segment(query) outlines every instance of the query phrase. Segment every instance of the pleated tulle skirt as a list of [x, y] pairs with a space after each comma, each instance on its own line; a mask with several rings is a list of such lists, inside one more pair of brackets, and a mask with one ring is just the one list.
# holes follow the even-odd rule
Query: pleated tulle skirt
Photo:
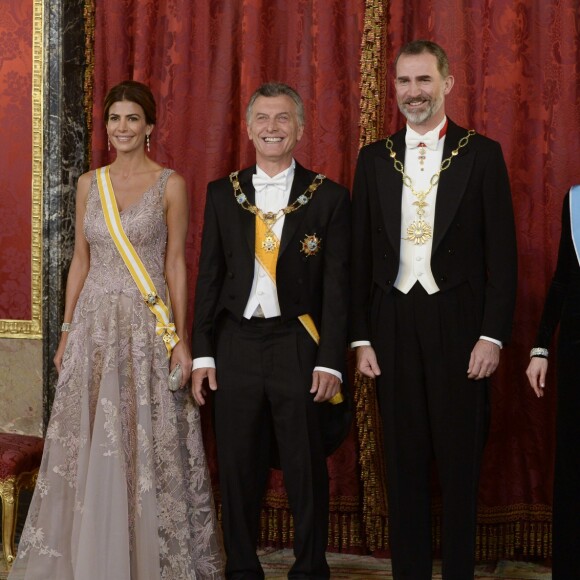
[[187, 389], [172, 394], [167, 387], [168, 362], [163, 342], [154, 333], [154, 318], [136, 292], [104, 292], [88, 283], [81, 295], [68, 341], [46, 438], [45, 449], [36, 487], [10, 579], [45, 580], [177, 580], [223, 578], [223, 559], [221, 541], [213, 505], [210, 481], [202, 442], [199, 411]]

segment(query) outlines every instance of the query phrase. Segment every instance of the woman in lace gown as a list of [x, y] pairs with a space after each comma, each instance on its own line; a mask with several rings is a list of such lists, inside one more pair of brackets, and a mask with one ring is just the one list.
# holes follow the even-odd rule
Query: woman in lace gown
[[[145, 303], [106, 226], [94, 171], [80, 176], [77, 193], [75, 248], [67, 283], [65, 313], [66, 322], [55, 358], [59, 377], [38, 480], [10, 579], [43, 580], [178, 580], [223, 578], [222, 548], [213, 505], [210, 481], [203, 449], [199, 413], [185, 384], [190, 377], [191, 359], [186, 328], [187, 291], [185, 257], [185, 241], [188, 223], [188, 201], [183, 178], [146, 157], [145, 147], [155, 123], [155, 102], [148, 87], [130, 80], [112, 88], [104, 103], [104, 117], [110, 143], [118, 153], [109, 170], [123, 229], [141, 259], [162, 299], [166, 302], [165, 287], [167, 282], [177, 334], [181, 339], [168, 359], [163, 339], [156, 334], [156, 318]], [[168, 389], [168, 373], [178, 362], [185, 371], [180, 390], [174, 393]]]

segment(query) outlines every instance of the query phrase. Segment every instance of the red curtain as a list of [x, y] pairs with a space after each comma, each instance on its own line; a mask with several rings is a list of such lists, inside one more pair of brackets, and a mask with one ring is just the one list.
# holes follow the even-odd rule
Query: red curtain
[[[389, 78], [382, 90], [379, 137], [397, 130], [404, 122], [397, 110], [391, 64], [400, 45], [415, 38], [433, 39], [447, 49], [456, 83], [446, 102], [447, 114], [460, 124], [484, 133], [502, 143], [511, 179], [519, 249], [519, 285], [513, 339], [503, 353], [500, 368], [493, 381], [492, 424], [483, 467], [478, 517], [477, 557], [481, 559], [550, 556], [552, 474], [554, 454], [555, 375], [552, 363], [545, 399], [535, 399], [524, 375], [545, 295], [554, 268], [559, 236], [562, 198], [571, 184], [580, 182], [580, 147], [579, 6], [577, 0], [501, 0], [494, 2], [475, 0], [408, 0], [404, 2], [371, 3], [372, 14], [384, 9], [383, 26], [379, 29], [380, 41], [385, 46], [379, 78]], [[362, 471], [363, 485], [371, 506], [364, 521], [369, 547], [381, 549], [388, 545], [388, 530], [385, 525], [384, 482], [373, 484], [373, 477], [366, 477]], [[365, 414], [368, 433], [377, 425], [370, 407], [368, 381], [358, 381], [362, 404], [371, 410]], [[375, 456], [365, 457], [361, 445], [360, 456], [371, 475], [379, 474], [382, 467]], [[435, 548], [439, 548], [441, 507], [435, 502]]]
[[[579, 6], [577, 0], [502, 0], [494, 2], [475, 0], [410, 0], [388, 3], [385, 28], [386, 61], [390, 64], [402, 43], [417, 38], [432, 39], [447, 49], [456, 83], [446, 102], [447, 114], [461, 125], [478, 130], [501, 142], [511, 178], [519, 251], [519, 285], [513, 339], [503, 353], [501, 365], [493, 381], [492, 424], [483, 467], [479, 507], [478, 558], [486, 559], [509, 557], [550, 556], [551, 510], [555, 400], [555, 377], [552, 363], [545, 400], [535, 399], [524, 373], [535, 337], [543, 302], [553, 271], [559, 238], [562, 198], [571, 184], [580, 182], [580, 147]], [[397, 109], [391, 68], [382, 68], [389, 80], [385, 88], [382, 134], [393, 132], [404, 123]], [[435, 505], [435, 513], [440, 516], [440, 506]]]
[[[294, 86], [304, 99], [307, 126], [296, 153], [298, 161], [345, 185], [350, 186], [358, 149], [359, 127], [359, 64], [364, 4], [353, 6], [341, 0], [246, 0], [235, 2], [228, 0], [95, 0], [94, 5], [94, 40], [92, 166], [96, 167], [109, 162], [101, 106], [108, 87], [126, 78], [132, 78], [149, 84], [157, 98], [158, 122], [152, 137], [152, 157], [181, 173], [188, 183], [191, 200], [191, 223], [188, 241], [188, 264], [192, 301], [199, 253], [206, 186], [208, 182], [255, 162], [254, 150], [242, 123], [248, 98], [263, 81], [278, 80]], [[355, 549], [364, 547], [359, 532], [359, 491], [354, 433], [329, 462], [331, 478], [331, 547], [338, 549]], [[262, 518], [262, 542], [290, 546], [292, 539], [292, 527], [280, 472], [273, 471]], [[204, 425], [212, 472], [216, 475], [213, 441], [206, 412]]]
[[0, 21], [0, 125], [3, 137], [0, 141], [0, 319], [13, 320], [30, 320], [32, 316], [32, 240], [31, 218], [32, 204], [31, 179], [32, 173], [32, 64], [33, 18], [33, 1], [0, 0], [0, 11], [3, 15]]
[[[402, 126], [391, 83], [393, 54], [404, 41], [428, 37], [447, 49], [456, 83], [447, 101], [448, 115], [460, 124], [480, 131], [502, 143], [512, 184], [518, 236], [520, 281], [513, 340], [502, 354], [501, 365], [493, 384], [493, 413], [481, 484], [478, 555], [483, 558], [549, 556], [551, 487], [554, 435], [555, 379], [552, 368], [545, 399], [535, 399], [523, 373], [555, 262], [562, 197], [570, 184], [580, 182], [579, 8], [577, 0], [372, 0], [353, 2], [338, 0], [211, 0], [95, 0], [93, 167], [108, 162], [100, 107], [107, 88], [126, 77], [148, 82], [157, 96], [159, 113], [152, 148], [153, 157], [184, 174], [190, 189], [192, 212], [188, 249], [191, 286], [195, 282], [206, 183], [252, 162], [253, 156], [242, 123], [246, 101], [257, 85], [266, 80], [281, 80], [295, 86], [305, 99], [308, 127], [296, 155], [299, 161], [346, 185], [350, 185], [359, 141], [360, 55], [364, 17], [381, 12], [381, 24], [372, 29], [367, 47], [384, 43], [382, 57], [365, 65], [381, 72], [370, 88], [383, 104], [382, 115], [362, 119], [379, 119], [378, 136]], [[352, 551], [385, 547], [383, 481], [359, 485], [358, 451], [373, 435], [372, 409], [361, 406], [355, 433], [329, 462], [332, 479], [332, 548]], [[289, 545], [291, 529], [280, 475], [272, 476], [263, 518], [263, 543]], [[215, 473], [212, 438], [207, 438], [208, 450]], [[365, 463], [359, 473], [364, 480]]]

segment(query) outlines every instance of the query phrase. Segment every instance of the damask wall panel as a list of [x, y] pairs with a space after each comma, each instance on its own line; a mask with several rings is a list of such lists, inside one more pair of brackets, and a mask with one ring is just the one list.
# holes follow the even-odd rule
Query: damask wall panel
[[[128, 77], [149, 83], [158, 99], [159, 115], [152, 142], [152, 157], [185, 175], [191, 198], [191, 224], [188, 241], [188, 264], [192, 291], [195, 283], [206, 183], [252, 162], [252, 148], [243, 131], [244, 107], [252, 91], [265, 80], [280, 80], [296, 86], [306, 101], [307, 127], [296, 158], [350, 187], [360, 137], [379, 138], [403, 125], [397, 108], [392, 79], [392, 60], [400, 45], [415, 38], [431, 38], [448, 50], [456, 85], [447, 100], [447, 113], [458, 123], [484, 133], [502, 144], [512, 184], [519, 247], [520, 283], [513, 340], [503, 351], [501, 366], [493, 382], [492, 425], [483, 468], [479, 509], [478, 559], [550, 556], [551, 469], [553, 460], [555, 389], [549, 389], [541, 402], [533, 397], [524, 374], [545, 292], [553, 270], [558, 241], [561, 200], [570, 184], [580, 182], [580, 158], [579, 7], [577, 0], [410, 0], [406, 1], [282, 0], [161, 0], [94, 0], [95, 14], [92, 139], [93, 167], [110, 162], [100, 107], [108, 87]], [[371, 398], [358, 400], [358, 448], [351, 437], [330, 461], [332, 480], [332, 549], [384, 551], [389, 544], [382, 466], [372, 464], [379, 455]], [[291, 524], [281, 480], [273, 474], [262, 519], [262, 544], [291, 544]], [[214, 452], [207, 416], [205, 422], [210, 463]], [[441, 509], [436, 504], [436, 550]], [[552, 368], [548, 384], [556, 383]], [[368, 479], [357, 482], [360, 473]]]
[[[267, 0], [161, 0], [94, 0], [95, 10], [92, 161], [93, 168], [110, 161], [102, 116], [102, 103], [107, 90], [122, 79], [131, 78], [150, 84], [158, 102], [158, 117], [151, 143], [151, 157], [183, 174], [189, 187], [191, 215], [187, 247], [191, 305], [193, 301], [207, 183], [255, 161], [255, 154], [244, 125], [245, 108], [251, 94], [262, 82], [278, 80], [296, 87], [305, 101], [306, 128], [296, 152], [297, 160], [350, 188], [359, 142], [360, 49], [365, 3], [340, 0]], [[356, 446], [352, 435], [330, 460], [331, 488], [331, 548], [356, 550], [364, 547], [360, 529]], [[273, 470], [262, 518], [261, 542], [265, 544], [292, 545], [291, 518], [280, 472]], [[217, 474], [209, 414], [204, 414], [207, 449], [213, 474]]]
[[[24, 221], [28, 246], [26, 253], [31, 274], [27, 287], [31, 289], [29, 320], [6, 319], [7, 313], [0, 314], [0, 335], [8, 338], [0, 338], [0, 430], [40, 434], [50, 411], [56, 374], [52, 360], [60, 335], [66, 273], [72, 252], [75, 182], [85, 166], [86, 130], [83, 108], [84, 58], [85, 46], [83, 13], [85, 0], [0, 0], [0, 78], [7, 69], [11, 73], [7, 89], [4, 83], [0, 99], [0, 149], [0, 178], [19, 176], [24, 190], [16, 199], [28, 208]], [[12, 207], [6, 209], [4, 185], [0, 191], [0, 292], [6, 277], [2, 269], [13, 265], [4, 256], [4, 231], [21, 215]], [[17, 84], [13, 61], [17, 52], [23, 78]], [[7, 158], [6, 151], [18, 151], [18, 158]]]
[[0, 99], [0, 125], [3, 137], [0, 141], [0, 319], [31, 319], [31, 219], [32, 125], [32, 27], [33, 1], [9, 0], [0, 0]]
[[42, 0], [0, 0], [0, 115], [2, 134], [0, 141], [0, 336], [37, 338], [41, 337], [41, 307], [42, 151], [42, 57], [43, 53]]
[[0, 187], [0, 338], [0, 349], [0, 430], [39, 435], [42, 431], [42, 342], [38, 339], [41, 335], [41, 268], [42, 126], [41, 96], [42, 52], [42, 3], [38, 0], [0, 0]]
[[[456, 85], [446, 99], [446, 112], [455, 122], [483, 133], [501, 143], [510, 175], [518, 241], [519, 285], [512, 341], [502, 352], [500, 366], [492, 382], [492, 421], [483, 464], [480, 491], [477, 557], [482, 559], [550, 556], [552, 477], [555, 429], [555, 365], [551, 365], [544, 399], [534, 397], [524, 373], [535, 337], [545, 294], [553, 273], [558, 245], [562, 199], [571, 184], [580, 182], [580, 62], [578, 58], [580, 7], [577, 1], [511, 0], [485, 1], [441, 0], [382, 3], [368, 0], [366, 4], [388, 6], [381, 33], [385, 34], [387, 54], [384, 70], [387, 80], [381, 99], [386, 108], [380, 135], [390, 134], [405, 124], [397, 109], [392, 64], [400, 46], [410, 40], [423, 38], [435, 41], [447, 50]], [[375, 501], [376, 506], [365, 520], [380, 520], [385, 506]], [[436, 517], [440, 516], [441, 506], [435, 505]], [[380, 485], [371, 490], [380, 494]]]
[[251, 162], [254, 150], [242, 124], [246, 104], [252, 92], [263, 82], [271, 79], [286, 82], [299, 90], [306, 103], [306, 130], [297, 150], [297, 160], [350, 187], [358, 148], [359, 94], [359, 52], [364, 5], [331, 0], [313, 4], [310, 0], [300, 0], [290, 3], [285, 0], [203, 1], [165, 0], [161, 2], [118, 0], [95, 0], [95, 62], [92, 148], [94, 167], [109, 161], [101, 107], [107, 89], [127, 77], [149, 83], [158, 101], [158, 122], [152, 137], [152, 157], [174, 168], [185, 176], [190, 192], [192, 214], [188, 242], [190, 280], [195, 280], [207, 183]]

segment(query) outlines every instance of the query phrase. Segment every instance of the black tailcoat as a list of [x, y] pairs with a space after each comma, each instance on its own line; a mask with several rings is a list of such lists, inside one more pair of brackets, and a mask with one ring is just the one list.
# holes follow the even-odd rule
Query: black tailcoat
[[[308, 203], [285, 216], [276, 269], [276, 288], [281, 313], [280, 320], [246, 321], [243, 316], [251, 292], [255, 266], [255, 215], [238, 204], [230, 180], [225, 178], [209, 184], [195, 302], [193, 341], [193, 358], [210, 356], [216, 359], [218, 389], [214, 400], [224, 535], [228, 559], [226, 571], [230, 578], [261, 577], [256, 549], [261, 501], [266, 481], [269, 449], [277, 448], [295, 524], [293, 573], [298, 577], [327, 578], [329, 574], [325, 556], [328, 532], [328, 479], [325, 454], [335, 449], [348, 431], [350, 416], [349, 399], [338, 405], [313, 402], [309, 392], [315, 365], [337, 370], [346, 378], [345, 362], [349, 291], [350, 201], [347, 189], [325, 178]], [[290, 205], [307, 191], [317, 175], [297, 164], [289, 200]], [[239, 171], [239, 183], [250, 204], [256, 203], [252, 182], [255, 166]], [[318, 348], [297, 320], [304, 313], [311, 316], [321, 336]], [[309, 252], [303, 251], [303, 242], [314, 235], [319, 242]]]
[[[467, 380], [470, 353], [481, 335], [507, 343], [510, 336], [516, 292], [517, 266], [515, 228], [508, 175], [499, 143], [476, 133], [452, 158], [449, 167], [441, 172], [436, 199], [430, 268], [440, 292], [428, 296], [418, 282], [406, 296], [393, 287], [399, 271], [401, 245], [402, 181], [383, 139], [361, 149], [353, 187], [351, 341], [370, 341], [376, 352], [381, 374], [376, 383], [385, 436], [389, 509], [395, 577], [431, 578], [428, 458], [434, 453], [442, 486], [444, 508], [442, 538], [444, 566], [449, 577], [466, 578], [473, 575], [477, 490], [480, 461], [488, 425], [488, 381]], [[442, 159], [450, 157], [467, 131], [449, 120]], [[392, 136], [393, 148], [399, 161], [405, 162], [405, 128]]]

